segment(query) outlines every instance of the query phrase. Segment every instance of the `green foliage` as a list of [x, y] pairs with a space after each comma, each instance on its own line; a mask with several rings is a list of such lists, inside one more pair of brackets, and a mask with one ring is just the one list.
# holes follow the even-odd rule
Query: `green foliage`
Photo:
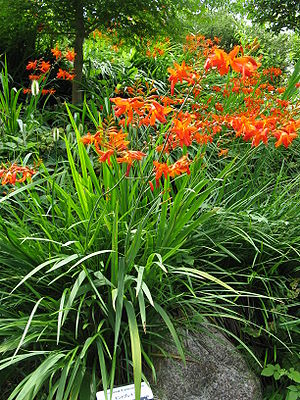
[[13, 1], [7, 0], [2, 0], [0, 10], [0, 57], [6, 53], [9, 69], [14, 76], [19, 76], [23, 74], [23, 67], [28, 57], [30, 57], [35, 50], [38, 23], [32, 9], [28, 7], [29, 5], [29, 0], [17, 0]]
[[223, 10], [219, 11], [207, 12], [204, 19], [204, 17], [199, 17], [199, 20], [194, 24], [193, 29], [194, 31], [198, 32], [208, 38], [213, 40], [215, 36], [216, 37], [220, 38], [220, 47], [225, 49], [228, 51], [234, 47], [235, 45], [239, 44], [239, 39], [237, 36], [237, 32], [239, 24], [234, 16]]
[[267, 377], [273, 377], [276, 381], [280, 380], [284, 377], [287, 377], [293, 384], [286, 383], [287, 387], [287, 393], [285, 399], [288, 400], [297, 400], [300, 396], [300, 371], [292, 367], [288, 369], [281, 368], [279, 364], [268, 364], [261, 372], [262, 376]]
[[2, 127], [2, 132], [10, 135], [14, 135], [18, 130], [18, 123], [21, 110], [22, 106], [22, 103], [18, 104], [19, 94], [20, 96], [21, 89], [18, 90], [14, 87], [10, 89], [9, 78], [6, 61], [5, 59], [5, 65], [0, 74], [1, 87], [0, 98], [0, 123]]
[[273, 30], [277, 32], [284, 28], [294, 30], [299, 32], [300, 26], [299, 22], [300, 8], [300, 4], [298, 0], [255, 0], [245, 1], [247, 9], [251, 15], [253, 19], [260, 23], [264, 23], [267, 22], [271, 28]]
[[[85, 100], [82, 106], [54, 107], [34, 95], [21, 103], [18, 91], [13, 90], [6, 67], [2, 73], [2, 90], [0, 94], [2, 159], [32, 162], [34, 155], [43, 157], [44, 161], [32, 183], [14, 188], [0, 187], [0, 387], [4, 400], [95, 399], [95, 391], [135, 380], [137, 396], [145, 368], [154, 371], [152, 353], [161, 351], [162, 341], [173, 340], [182, 359], [185, 353], [176, 327], [197, 329], [202, 322], [217, 325], [258, 364], [267, 365], [263, 373], [278, 379], [268, 389], [267, 399], [297, 399], [299, 373], [295, 365], [288, 364], [285, 360], [294, 358], [298, 351], [299, 319], [297, 308], [300, 241], [299, 206], [300, 202], [299, 141], [295, 141], [290, 149], [260, 146], [251, 150], [247, 143], [231, 142], [226, 158], [217, 157], [219, 143], [193, 150], [196, 160], [191, 169], [191, 175], [163, 179], [163, 191], [151, 191], [147, 181], [153, 176], [153, 154], [158, 144], [145, 127], [130, 126], [127, 134], [149, 153], [149, 157], [131, 169], [128, 177], [117, 162], [98, 164], [89, 148], [85, 149], [80, 139], [88, 131], [93, 132], [103, 125], [103, 115], [110, 119], [112, 110], [109, 99], [117, 88], [121, 96], [126, 96], [128, 86], [143, 88], [148, 95], [153, 85], [158, 88], [158, 94], [167, 94], [166, 68], [175, 60], [186, 58], [179, 45], [168, 44], [165, 54], [153, 56], [156, 44], [131, 43], [121, 46], [117, 36], [116, 42], [88, 39], [85, 44]], [[261, 30], [261, 51], [269, 63], [273, 62], [273, 50], [277, 49], [277, 60], [285, 64], [280, 49], [283, 41]], [[229, 49], [239, 34], [246, 45], [256, 38], [254, 27], [237, 32], [232, 24], [225, 39]], [[299, 80], [299, 62], [282, 97], [296, 103], [299, 94], [294, 84]], [[212, 36], [221, 35], [226, 17], [219, 16], [205, 27]], [[225, 106], [231, 113], [242, 96], [232, 94]], [[219, 84], [221, 79], [211, 74], [207, 82]], [[204, 88], [201, 96], [211, 96], [210, 90]], [[119, 51], [112, 48], [119, 43]]]
[[[7, 159], [22, 157], [30, 152], [34, 153], [41, 156], [47, 152], [49, 157], [51, 150], [57, 153], [57, 148], [51, 132], [51, 128], [47, 122], [47, 119], [53, 119], [52, 113], [47, 113], [44, 109], [48, 101], [44, 99], [43, 106], [40, 111], [38, 106], [41, 101], [41, 91], [45, 83], [41, 84], [40, 89], [36, 96], [29, 96], [26, 100], [22, 99], [22, 89], [17, 90], [14, 84], [12, 77], [9, 75], [6, 60], [0, 75], [0, 83], [1, 87], [0, 96], [0, 155]], [[56, 118], [56, 123], [61, 123], [60, 119]]]
[[257, 57], [261, 54], [264, 67], [267, 68], [273, 66], [279, 67], [283, 69], [290, 68], [291, 64], [292, 64], [299, 59], [292, 53], [292, 41], [297, 35], [285, 33], [275, 34], [256, 24], [252, 25], [253, 26], [240, 23], [237, 29], [236, 35], [244, 46], [251, 43], [257, 38], [259, 45], [259, 47], [255, 53]]
[[277, 66], [284, 69], [297, 62], [299, 57], [299, 46], [297, 34], [291, 32], [287, 33], [275, 33], [268, 30], [263, 26], [248, 20], [241, 16], [235, 15], [232, 10], [224, 9], [206, 12], [205, 17], [200, 15], [198, 20], [193, 24], [193, 31], [202, 34], [212, 40], [215, 36], [220, 38], [220, 47], [228, 50], [241, 43], [245, 48], [257, 38], [259, 46], [254, 56], [262, 55], [264, 67]]
[[[140, 176], [131, 175], [129, 179], [117, 173], [117, 164], [114, 173], [108, 165], [104, 165], [100, 178], [95, 174], [93, 165], [80, 139], [77, 125], [69, 111], [73, 128], [76, 134], [78, 148], [71, 149], [70, 143], [66, 140], [68, 163], [50, 175], [44, 168], [36, 181], [14, 191], [1, 199], [0, 243], [0, 264], [6, 266], [5, 271], [0, 277], [3, 288], [0, 312], [1, 359], [0, 368], [14, 387], [7, 399], [60, 399], [94, 398], [99, 387], [109, 388], [114, 384], [129, 381], [134, 376], [137, 397], [142, 376], [141, 357], [152, 368], [151, 349], [156, 346], [156, 338], [162, 340], [168, 330], [177, 346], [179, 354], [184, 358], [176, 327], [173, 312], [185, 314], [182, 304], [201, 318], [194, 303], [198, 285], [204, 280], [220, 287], [221, 292], [236, 292], [229, 285], [205, 271], [178, 265], [177, 256], [185, 253], [184, 246], [191, 232], [213, 214], [213, 210], [202, 207], [227, 175], [240, 165], [232, 163], [221, 171], [215, 179], [206, 179], [201, 159], [194, 165], [192, 178], [183, 177], [173, 182], [165, 180], [165, 192], [154, 197], [147, 184], [150, 164], [146, 162], [141, 168]], [[22, 370], [28, 371], [25, 378], [16, 374], [15, 364]], [[167, 203], [170, 193], [173, 197], [173, 203]], [[13, 266], [7, 276], [9, 265]]]

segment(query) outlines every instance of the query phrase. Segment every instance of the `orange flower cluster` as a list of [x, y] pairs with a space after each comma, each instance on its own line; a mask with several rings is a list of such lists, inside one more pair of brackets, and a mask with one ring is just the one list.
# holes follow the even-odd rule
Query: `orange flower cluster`
[[[68, 49], [63, 53], [58, 47], [58, 45], [53, 49], [51, 49], [51, 51], [56, 60], [57, 61], [63, 58], [72, 63], [73, 63], [75, 58], [76, 54], [72, 48], [72, 50]], [[75, 74], [71, 71], [67, 71], [62, 69], [63, 68], [59, 68], [59, 70], [57, 73], [56, 78], [59, 79], [68, 80], [72, 80], [75, 78]]]
[[268, 76], [269, 76], [272, 82], [273, 82], [274, 78], [280, 76], [282, 74], [282, 70], [279, 68], [273, 67], [269, 67], [271, 68], [265, 69], [263, 71], [263, 75]]
[[241, 46], [235, 46], [233, 50], [228, 54], [224, 50], [217, 48], [210, 54], [205, 63], [204, 68], [207, 70], [211, 68], [217, 68], [221, 76], [222, 75], [228, 74], [230, 65], [235, 72], [242, 73], [243, 79], [252, 75], [258, 68], [261, 65], [255, 61], [252, 57], [248, 56], [236, 57], [240, 50], [242, 50]]
[[44, 61], [42, 58], [41, 60], [29, 61], [26, 67], [26, 70], [29, 71], [34, 71], [34, 74], [30, 74], [29, 77], [30, 80], [39, 80], [40, 78], [44, 78], [45, 74], [47, 74], [49, 71], [51, 67], [51, 65], [49, 61]]
[[0, 177], [1, 183], [3, 186], [9, 184], [14, 185], [17, 183], [22, 183], [26, 181], [27, 179], [31, 179], [32, 176], [36, 174], [36, 171], [26, 166], [19, 166], [16, 164], [11, 164], [10, 166], [6, 165], [2, 165], [2, 168], [0, 168]]
[[63, 55], [62, 51], [58, 48], [58, 45], [56, 45], [56, 47], [52, 49], [51, 48], [51, 53], [52, 53], [56, 60], [57, 61], [63, 57], [70, 62], [73, 62], [75, 58], [76, 54], [74, 51], [75, 50], [71, 50], [67, 49]]
[[[50, 61], [45, 61], [42, 59], [40, 60], [29, 61], [26, 67], [26, 70], [31, 72], [29, 76], [29, 80], [34, 81], [34, 80], [39, 81], [45, 81], [48, 74], [50, 73], [51, 69], [56, 63], [53, 65], [51, 65]], [[51, 51], [56, 60], [56, 61], [60, 60], [64, 58], [68, 61], [73, 63], [74, 59], [75, 59], [76, 53], [72, 50], [67, 49], [64, 53], [58, 48], [57, 44]], [[71, 71], [67, 71], [60, 68], [56, 76], [57, 79], [72, 80], [76, 77]], [[55, 93], [55, 89], [42, 89], [42, 95], [50, 94], [51, 95]], [[23, 94], [27, 94], [31, 93], [31, 89], [27, 88], [23, 88]]]
[[[56, 90], [54, 89], [42, 89], [41, 91], [42, 95], [46, 95], [50, 94], [51, 95], [55, 94]], [[27, 88], [24, 88], [23, 91], [24, 94], [28, 94], [32, 93], [31, 89]]]
[[[83, 143], [93, 145], [100, 161], [112, 164], [112, 160], [127, 164], [126, 176], [128, 176], [133, 163], [142, 159], [147, 155], [139, 150], [129, 150], [129, 142], [126, 130], [131, 131], [130, 125], [135, 128], [134, 132], [145, 132], [146, 144], [153, 159], [153, 178], [158, 189], [163, 179], [172, 178], [184, 174], [190, 174], [190, 167], [196, 147], [209, 145], [215, 139], [219, 148], [218, 157], [231, 156], [229, 143], [234, 137], [241, 138], [255, 146], [273, 141], [276, 148], [280, 146], [288, 147], [297, 138], [300, 127], [299, 110], [299, 101], [291, 102], [280, 97], [287, 89], [279, 85], [279, 79], [273, 81], [271, 77], [280, 75], [281, 71], [275, 67], [268, 69], [268, 73], [259, 71], [260, 63], [252, 57], [246, 55], [241, 47], [237, 45], [229, 54], [217, 47], [219, 39], [212, 41], [200, 36], [189, 35], [186, 46], [189, 53], [189, 62], [176, 63], [168, 69], [171, 96], [159, 96], [152, 85], [141, 87], [141, 83], [117, 92], [119, 97], [111, 98], [118, 125], [113, 130], [102, 127], [95, 135], [88, 134], [82, 138]], [[239, 74], [224, 78], [218, 77], [212, 85], [212, 74], [204, 73], [213, 67], [222, 76], [228, 74], [231, 69]], [[248, 48], [252, 52], [257, 48], [258, 43], [254, 41]], [[154, 190], [153, 183], [149, 180], [150, 189]], [[174, 94], [177, 83], [178, 91]]]
[[180, 66], [178, 63], [174, 63], [174, 68], [168, 67], [168, 71], [170, 75], [169, 80], [171, 84], [171, 95], [175, 94], [174, 93], [175, 84], [179, 81], [182, 83], [184, 81], [188, 82], [189, 85], [194, 84], [199, 80], [200, 76], [190, 67], [186, 65], [185, 61], [184, 60]]
[[[236, 115], [228, 115], [224, 117], [224, 123], [228, 128], [232, 128], [236, 135], [236, 137], [241, 137], [246, 141], [251, 141], [253, 146], [257, 146], [262, 142], [266, 145], [271, 137], [276, 138], [275, 148], [281, 145], [288, 147], [292, 142], [292, 141], [298, 137], [297, 131], [300, 127], [300, 119], [295, 119], [291, 116], [289, 120], [287, 120], [288, 114], [285, 110], [284, 112], [279, 108], [272, 108], [271, 114], [267, 116], [261, 113], [259, 108], [257, 108], [253, 101], [248, 103], [249, 106], [247, 112], [236, 113]], [[282, 107], [286, 107], [289, 103], [285, 104], [285, 101], [276, 99], [276, 102]]]
[[[169, 175], [172, 179], [173, 178], [184, 173], [190, 174], [190, 170], [189, 167], [191, 163], [187, 156], [183, 156], [173, 164], [169, 165], [166, 163], [161, 163], [157, 161], [153, 161], [154, 167], [155, 179], [157, 189], [159, 186], [161, 177], [164, 176], [166, 180], [167, 179]], [[153, 186], [151, 185], [150, 184], [151, 190], [153, 190]]]
[[157, 96], [149, 96], [145, 101], [141, 96], [132, 98], [124, 99], [119, 97], [109, 99], [115, 104], [114, 108], [115, 116], [119, 118], [122, 114], [126, 116], [126, 120], [121, 121], [121, 125], [128, 125], [133, 121], [134, 113], [139, 117], [139, 125], [151, 126], [155, 125], [158, 120], [161, 123], [167, 123], [166, 116], [172, 109], [167, 106], [163, 106], [156, 101]]
[[75, 78], [75, 74], [73, 74], [67, 71], [60, 68], [59, 69], [59, 70], [56, 76], [58, 78], [56, 79], [72, 80]]
[[255, 117], [250, 117], [242, 115], [243, 116], [233, 117], [228, 116], [227, 120], [230, 126], [231, 125], [236, 134], [237, 137], [242, 137], [246, 141], [252, 141], [252, 145], [258, 146], [260, 142], [267, 144], [270, 132], [275, 129], [276, 123], [276, 118], [272, 117], [268, 117], [264, 119], [256, 120]]
[[185, 52], [194, 53], [198, 55], [207, 57], [211, 51], [212, 47], [213, 48], [220, 43], [220, 38], [216, 37], [215, 36], [213, 40], [209, 39], [206, 39], [204, 35], [199, 35], [191, 34], [186, 36], [186, 42], [184, 45], [184, 50]]
[[148, 57], [155, 58], [158, 56], [163, 56], [168, 50], [168, 48], [170, 44], [170, 40], [169, 38], [165, 38], [164, 42], [158, 41], [153, 45], [148, 39], [147, 44], [146, 56]]
[[118, 129], [114, 126], [115, 127], [106, 129], [103, 127], [98, 130], [94, 136], [89, 133], [85, 136], [81, 138], [82, 142], [86, 145], [93, 145], [95, 150], [99, 157], [99, 162], [107, 162], [111, 166], [111, 158], [115, 155], [117, 163], [123, 163], [127, 164], [126, 176], [128, 176], [132, 165], [134, 161], [139, 161], [147, 155], [140, 151], [133, 150], [129, 150], [128, 146], [130, 142], [127, 140], [127, 134], [123, 133], [122, 129]]
[[116, 98], [110, 99], [115, 105], [114, 110], [116, 118], [125, 115], [126, 119], [122, 119], [119, 123], [124, 126], [133, 123], [139, 126], [150, 126], [154, 127], [158, 124], [165, 124], [169, 123], [170, 127], [166, 130], [165, 135], [166, 139], [164, 145], [157, 146], [157, 151], [163, 151], [167, 153], [179, 147], [190, 146], [194, 140], [199, 144], [206, 144], [213, 141], [213, 136], [221, 130], [219, 123], [218, 116], [212, 115], [212, 121], [208, 120], [204, 121], [197, 114], [188, 112], [178, 112], [176, 106], [181, 105], [183, 101], [182, 99], [171, 99], [165, 96], [159, 99], [165, 104], [161, 104], [156, 100], [157, 96], [150, 96], [145, 100], [141, 97], [127, 98], [129, 99]]

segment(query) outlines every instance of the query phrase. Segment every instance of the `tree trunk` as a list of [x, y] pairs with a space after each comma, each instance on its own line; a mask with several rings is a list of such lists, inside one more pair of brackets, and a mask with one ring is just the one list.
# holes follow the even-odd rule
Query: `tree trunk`
[[83, 12], [83, 6], [79, 0], [76, 7], [76, 14], [75, 27], [76, 31], [75, 35], [74, 50], [76, 54], [74, 62], [74, 69], [75, 77], [72, 83], [72, 103], [75, 104], [81, 103], [83, 98], [81, 88], [82, 81], [83, 59], [83, 46], [85, 35], [84, 17]]

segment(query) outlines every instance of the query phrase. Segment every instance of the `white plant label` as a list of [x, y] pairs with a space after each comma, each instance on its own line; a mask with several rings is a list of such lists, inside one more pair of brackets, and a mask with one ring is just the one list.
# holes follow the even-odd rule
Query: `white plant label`
[[[112, 400], [136, 400], [135, 395], [134, 384], [123, 386], [116, 388], [114, 388], [112, 394]], [[142, 382], [141, 389], [141, 395], [140, 400], [153, 400], [153, 394], [151, 388], [144, 382]], [[97, 400], [105, 400], [104, 390], [96, 394], [97, 398]], [[107, 393], [107, 399], [110, 400], [110, 390], [108, 390]]]

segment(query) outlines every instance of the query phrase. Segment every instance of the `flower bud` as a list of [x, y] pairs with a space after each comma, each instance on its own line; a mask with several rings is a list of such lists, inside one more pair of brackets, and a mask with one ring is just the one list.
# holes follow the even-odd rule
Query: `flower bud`
[[68, 124], [66, 127], [66, 132], [67, 134], [71, 132], [72, 128], [71, 124]]
[[39, 82], [37, 80], [33, 80], [31, 86], [31, 92], [33, 96], [37, 96], [39, 92]]
[[55, 129], [54, 127], [52, 131], [53, 139], [54, 141], [58, 141], [59, 139], [59, 128], [55, 127]]
[[84, 130], [83, 125], [80, 123], [78, 126], [78, 130], [80, 134], [83, 134]]

